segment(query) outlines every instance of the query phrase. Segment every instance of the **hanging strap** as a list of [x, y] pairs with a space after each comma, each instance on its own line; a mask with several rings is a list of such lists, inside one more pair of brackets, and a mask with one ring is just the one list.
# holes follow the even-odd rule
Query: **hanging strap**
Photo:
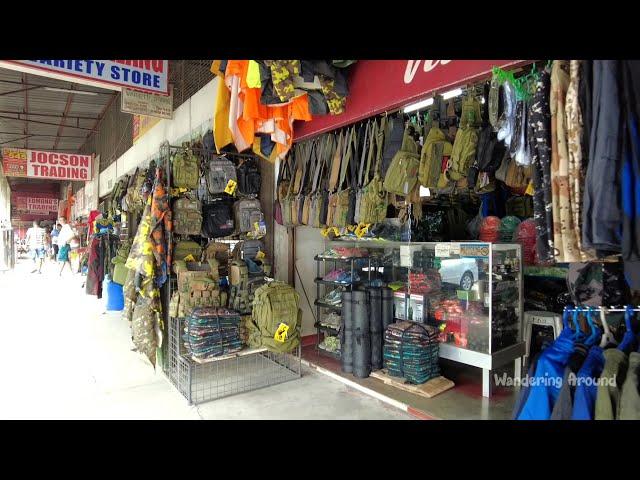
[[315, 194], [318, 188], [318, 183], [324, 169], [324, 154], [326, 149], [329, 136], [322, 136], [318, 141], [318, 147], [314, 150], [315, 164], [315, 169], [313, 177], [312, 187], [311, 194]]
[[343, 153], [342, 149], [343, 143], [343, 136], [344, 132], [341, 131], [338, 138], [335, 148], [332, 155], [332, 162], [330, 170], [329, 179], [329, 190], [332, 192], [336, 191], [339, 181], [338, 172], [340, 172], [341, 164]]
[[354, 133], [353, 127], [347, 131], [343, 144], [342, 159], [341, 164], [340, 179], [338, 185], [338, 189], [339, 191], [343, 190], [344, 185], [345, 181], [347, 168], [349, 165], [353, 151], [352, 148], [352, 141]]
[[[369, 135], [368, 139], [366, 168], [364, 176], [363, 185], [366, 185], [370, 182], [369, 177], [373, 156], [376, 151], [377, 139], [377, 135], [380, 133], [378, 129], [378, 125], [375, 119], [374, 119], [368, 133]], [[376, 166], [374, 166], [375, 171]]]
[[376, 162], [374, 168], [374, 175], [381, 174], [381, 165], [383, 156], [385, 136], [386, 135], [387, 117], [382, 117], [380, 126], [377, 133], [374, 138], [376, 145]]
[[[358, 180], [358, 188], [361, 188], [366, 181], [368, 180], [368, 176], [370, 164], [368, 152], [369, 149], [367, 144], [369, 139], [370, 127], [371, 122], [369, 120], [366, 125], [365, 134], [361, 155], [359, 167]], [[365, 167], [365, 162], [366, 164], [366, 170]]]

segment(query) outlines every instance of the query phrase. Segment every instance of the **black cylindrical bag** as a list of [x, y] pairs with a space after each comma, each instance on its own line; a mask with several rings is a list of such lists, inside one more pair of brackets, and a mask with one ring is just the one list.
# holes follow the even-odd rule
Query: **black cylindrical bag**
[[352, 313], [352, 296], [351, 292], [343, 292], [341, 297], [342, 299], [342, 313], [341, 318], [342, 322], [341, 335], [341, 370], [345, 373], [353, 373], [353, 327], [354, 329]]
[[371, 287], [367, 289], [370, 308], [370, 322], [371, 344], [371, 358], [372, 370], [380, 370], [383, 366], [383, 333], [382, 310], [382, 292], [380, 288], [375, 287]]
[[392, 289], [386, 287], [381, 290], [382, 299], [382, 323], [383, 331], [386, 331], [387, 327], [394, 322], [394, 302], [393, 293]]
[[362, 291], [354, 291], [352, 294], [354, 335], [353, 342], [353, 375], [359, 378], [365, 378], [369, 376], [371, 372], [371, 341], [369, 312], [366, 292]]

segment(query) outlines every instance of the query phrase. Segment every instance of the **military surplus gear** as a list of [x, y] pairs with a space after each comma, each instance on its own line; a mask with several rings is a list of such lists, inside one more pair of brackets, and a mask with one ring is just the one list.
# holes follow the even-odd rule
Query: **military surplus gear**
[[446, 138], [445, 134], [437, 125], [433, 125], [430, 129], [425, 139], [421, 153], [418, 177], [420, 184], [428, 188], [433, 189], [437, 187], [439, 178], [445, 169], [448, 162], [451, 156], [453, 146]]
[[228, 269], [230, 254], [230, 247], [228, 243], [212, 241], [205, 247], [204, 255], [204, 259], [211, 264], [215, 260], [219, 274], [219, 277], [224, 277], [228, 275]]
[[[367, 164], [365, 177], [365, 183], [361, 190], [360, 211], [359, 222], [372, 224], [382, 222], [386, 216], [388, 204], [388, 194], [384, 188], [380, 170], [382, 159], [386, 118], [383, 117], [379, 126], [374, 120], [369, 136], [369, 148], [367, 154]], [[367, 182], [369, 169], [371, 162], [375, 156], [375, 162], [373, 169], [374, 174], [372, 179]]]
[[[255, 295], [255, 291], [266, 282], [265, 277], [271, 270], [270, 265], [266, 264], [259, 265], [251, 260], [234, 259], [230, 266], [230, 295], [229, 297], [230, 307], [241, 312], [246, 312], [250, 311]], [[254, 268], [249, 268], [250, 264]]]
[[480, 124], [481, 119], [480, 104], [471, 92], [463, 102], [461, 119], [459, 128], [453, 145], [451, 157], [446, 173], [448, 179], [456, 181], [461, 179], [467, 177], [470, 168], [475, 159], [478, 140], [478, 133], [477, 128]]
[[497, 132], [499, 128], [499, 121], [504, 109], [504, 97], [502, 91], [502, 86], [500, 81], [496, 75], [494, 75], [491, 80], [488, 98], [488, 106], [489, 122], [494, 132]]
[[173, 253], [173, 255], [176, 261], [185, 261], [183, 260], [191, 254], [195, 260], [199, 261], [202, 255], [202, 247], [196, 242], [188, 240], [177, 241]]
[[199, 187], [200, 175], [199, 161], [190, 149], [186, 148], [178, 152], [177, 152], [173, 160], [172, 171], [173, 175], [172, 182], [173, 186], [179, 188], [196, 189]]
[[263, 218], [260, 201], [257, 199], [242, 199], [235, 202], [233, 206], [236, 229], [240, 233], [245, 233], [254, 230], [254, 223], [260, 222]]
[[238, 242], [234, 248], [232, 256], [236, 260], [245, 259], [255, 260], [257, 255], [259, 251], [264, 251], [264, 243], [260, 240], [243, 240]]
[[178, 199], [174, 202], [173, 209], [173, 219], [174, 233], [184, 235], [200, 235], [202, 228], [202, 206], [200, 201], [198, 200], [183, 197]]
[[[361, 157], [359, 161], [357, 184], [354, 217], [354, 224], [361, 223], [362, 188], [365, 182], [368, 182], [369, 179], [370, 161], [367, 157], [367, 151], [369, 147], [369, 134], [372, 127], [371, 126], [370, 122], [368, 122], [365, 128], [364, 140], [363, 147], [361, 151]], [[364, 168], [366, 163], [366, 169]]]
[[400, 195], [408, 195], [414, 188], [418, 179], [418, 173], [420, 162], [420, 157], [417, 152], [418, 148], [417, 144], [410, 136], [408, 132], [408, 127], [405, 127], [404, 138], [401, 149], [396, 152], [386, 173], [384, 183], [384, 187], [386, 191]]
[[218, 157], [215, 157], [209, 161], [207, 177], [207, 184], [210, 194], [220, 194], [224, 192], [230, 180], [237, 182], [236, 169], [233, 163], [229, 160], [222, 156]]
[[[259, 328], [261, 336], [261, 345], [271, 351], [280, 352], [290, 352], [300, 345], [301, 315], [299, 308], [299, 296], [295, 289], [285, 283], [276, 280], [262, 286], [256, 290], [253, 305], [252, 315], [253, 323]], [[284, 330], [286, 326], [286, 334], [275, 335], [280, 331]]]
[[203, 222], [202, 231], [204, 237], [213, 238], [225, 237], [233, 234], [234, 230], [233, 202], [231, 198], [220, 198], [202, 206], [203, 214]]
[[261, 177], [257, 159], [253, 158], [249, 159], [244, 159], [237, 168], [237, 172], [238, 189], [239, 193], [247, 195], [256, 195], [260, 193]]
[[532, 166], [525, 167], [518, 165], [511, 157], [507, 148], [503, 157], [502, 164], [495, 174], [496, 179], [504, 182], [510, 188], [519, 193], [524, 193], [524, 191], [527, 187], [531, 178], [532, 172]]
[[190, 314], [193, 308], [205, 306], [221, 306], [220, 292], [217, 277], [211, 273], [211, 267], [207, 264], [192, 262], [177, 261], [173, 263], [177, 276], [177, 283], [179, 296], [177, 308], [177, 317], [182, 318]]
[[111, 273], [112, 281], [121, 285], [124, 285], [128, 274], [128, 270], [125, 266], [130, 250], [132, 241], [128, 241], [122, 242], [116, 254], [112, 259], [111, 262], [113, 265], [113, 269]]
[[129, 175], [125, 175], [119, 179], [113, 191], [110, 212], [112, 216], [123, 210], [122, 206], [122, 202], [127, 193], [127, 188], [129, 181]]
[[333, 211], [331, 215], [331, 225], [338, 227], [345, 227], [353, 222], [352, 214], [355, 208], [355, 192], [351, 187], [352, 183], [346, 175], [348, 168], [353, 168], [352, 164], [353, 150], [355, 141], [355, 129], [353, 128], [345, 135], [344, 144], [344, 154], [342, 158], [340, 176], [337, 193], [333, 194], [334, 199], [330, 206], [333, 206]]
[[506, 214], [512, 216], [516, 216], [522, 218], [527, 218], [533, 216], [533, 200], [531, 196], [527, 195], [520, 196], [513, 196], [506, 201], [505, 210], [506, 208]]
[[389, 119], [384, 127], [384, 142], [381, 167], [381, 176], [385, 179], [388, 170], [397, 152], [401, 150], [404, 143], [405, 133], [405, 127], [403, 119], [400, 117], [395, 117], [390, 119]]
[[127, 190], [126, 200], [128, 208], [128, 212], [133, 214], [137, 213], [141, 213], [144, 207], [144, 200], [142, 195], [142, 191], [147, 175], [147, 170], [145, 169], [138, 168], [130, 180]]
[[277, 223], [281, 225], [284, 225], [283, 210], [283, 202], [288, 192], [291, 179], [290, 162], [290, 156], [288, 156], [280, 162], [280, 170], [278, 175], [276, 193], [276, 198], [274, 202], [274, 217]]

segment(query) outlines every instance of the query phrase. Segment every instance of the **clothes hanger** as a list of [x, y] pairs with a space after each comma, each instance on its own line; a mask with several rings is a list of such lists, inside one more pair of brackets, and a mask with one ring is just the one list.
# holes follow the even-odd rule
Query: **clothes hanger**
[[593, 307], [589, 307], [586, 316], [587, 322], [591, 330], [591, 334], [587, 339], [585, 344], [590, 347], [595, 345], [598, 341], [601, 334], [599, 330], [596, 326], [593, 320], [592, 316], [594, 311]]
[[634, 341], [635, 337], [631, 325], [631, 319], [634, 314], [633, 307], [627, 304], [625, 314], [625, 323], [626, 329], [625, 333], [621, 342], [618, 346], [618, 350], [622, 351], [628, 354], [630, 351]]
[[573, 316], [573, 322], [575, 330], [573, 337], [573, 341], [577, 343], [583, 342], [586, 338], [585, 334], [582, 331], [578, 319], [578, 315], [583, 312], [583, 308], [577, 307], [579, 308], [574, 309]]
[[600, 347], [603, 348], [610, 344], [616, 345], [619, 343], [615, 339], [608, 326], [606, 319], [606, 315], [605, 308], [601, 306], [600, 311], [600, 317], [602, 325], [604, 332], [601, 338]]

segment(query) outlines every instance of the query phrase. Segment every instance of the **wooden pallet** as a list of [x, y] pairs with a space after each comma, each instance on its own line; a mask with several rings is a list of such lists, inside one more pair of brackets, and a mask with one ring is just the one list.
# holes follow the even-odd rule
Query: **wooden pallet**
[[431, 379], [423, 384], [417, 385], [406, 383], [406, 379], [399, 377], [393, 377], [388, 375], [386, 370], [379, 370], [371, 373], [370, 376], [382, 381], [386, 384], [411, 393], [428, 398], [431, 398], [452, 388], [455, 386], [454, 382], [442, 376]]

